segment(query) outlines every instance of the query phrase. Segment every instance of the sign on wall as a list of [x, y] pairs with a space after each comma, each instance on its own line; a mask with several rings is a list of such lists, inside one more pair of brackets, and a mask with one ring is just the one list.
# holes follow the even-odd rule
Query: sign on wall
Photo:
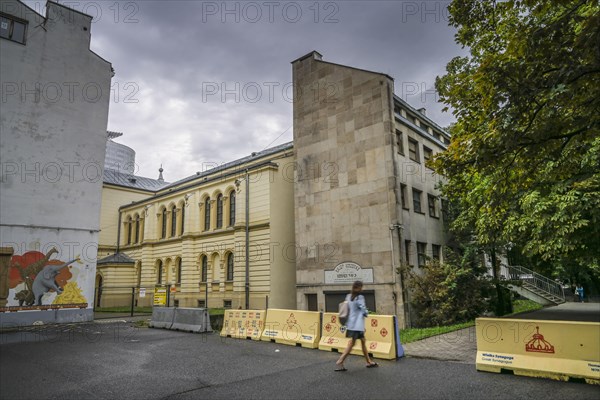
[[154, 293], [154, 305], [157, 306], [165, 306], [166, 304], [167, 294], [167, 290], [164, 286], [159, 288], [155, 288]]
[[364, 283], [373, 283], [373, 268], [363, 268], [359, 265], [353, 262], [344, 262], [339, 264], [332, 270], [325, 270], [325, 284], [351, 284], [358, 279]]

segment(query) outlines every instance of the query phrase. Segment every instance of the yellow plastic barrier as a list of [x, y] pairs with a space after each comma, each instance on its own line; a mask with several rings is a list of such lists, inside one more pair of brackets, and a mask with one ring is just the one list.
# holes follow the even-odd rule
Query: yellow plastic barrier
[[[403, 356], [404, 352], [399, 339], [399, 332], [395, 316], [385, 315], [372, 315], [365, 318], [365, 334], [367, 350], [374, 358], [389, 359], [396, 359]], [[343, 352], [347, 345], [350, 339], [346, 338], [345, 333], [345, 327], [340, 326], [337, 314], [333, 313], [323, 313], [322, 334], [318, 349], [322, 350]], [[358, 340], [352, 350], [351, 354], [362, 355], [361, 343]]]
[[481, 371], [496, 372], [503, 370], [512, 370], [515, 375], [550, 378], [565, 381], [571, 378], [584, 379], [589, 383], [600, 384], [600, 324], [588, 322], [550, 321], [480, 318], [476, 320], [477, 353], [476, 368]]
[[224, 316], [223, 327], [219, 336], [225, 337], [229, 337], [241, 339], [245, 339], [260, 340], [261, 335], [264, 327], [266, 312], [265, 310], [226, 310]]
[[265, 323], [265, 327], [262, 333], [261, 340], [266, 341], [273, 341], [280, 344], [293, 345], [300, 345], [307, 348], [317, 348], [320, 337], [320, 312], [314, 312], [294, 310], [272, 309], [268, 309]]

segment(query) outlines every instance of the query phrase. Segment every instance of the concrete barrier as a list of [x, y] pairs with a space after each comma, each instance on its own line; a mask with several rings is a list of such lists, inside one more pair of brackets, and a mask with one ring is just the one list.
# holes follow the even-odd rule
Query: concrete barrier
[[266, 317], [264, 329], [261, 336], [261, 341], [271, 341], [281, 344], [292, 345], [296, 345], [308, 348], [317, 348], [320, 338], [320, 325], [321, 313], [295, 310], [268, 309]]
[[551, 321], [511, 319], [478, 318], [476, 322], [477, 348], [476, 370], [499, 373], [503, 370], [510, 370], [516, 375], [548, 378], [566, 381], [571, 379], [584, 380], [589, 383], [600, 384], [600, 324], [589, 322]]
[[173, 323], [170, 329], [175, 330], [197, 333], [212, 332], [208, 310], [205, 308], [178, 308], [180, 307], [174, 309], [174, 318]]
[[175, 316], [175, 308], [171, 307], [153, 307], [151, 320], [148, 326], [152, 328], [157, 328], [170, 329], [173, 323]]
[[242, 339], [260, 340], [263, 331], [266, 315], [266, 310], [227, 310], [224, 314], [224, 318], [223, 327], [220, 334], [221, 337], [228, 337]]
[[[399, 333], [396, 317], [388, 315], [370, 315], [365, 320], [365, 334], [367, 350], [374, 358], [387, 359], [396, 359], [404, 356], [404, 350], [400, 342]], [[343, 352], [351, 339], [345, 337], [346, 329], [339, 324], [339, 321], [336, 313], [324, 313], [322, 321], [322, 335], [318, 347], [321, 350]], [[356, 341], [355, 345], [350, 354], [363, 355], [360, 341]]]

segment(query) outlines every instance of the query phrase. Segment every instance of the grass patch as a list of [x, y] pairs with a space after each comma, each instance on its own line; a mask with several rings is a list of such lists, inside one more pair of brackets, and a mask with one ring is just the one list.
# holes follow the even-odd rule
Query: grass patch
[[224, 315], [225, 311], [225, 309], [223, 308], [210, 308], [209, 311], [209, 315], [214, 316], [220, 315]]
[[400, 331], [400, 340], [402, 344], [405, 344], [446, 333], [447, 333], [467, 328], [475, 325], [475, 321], [468, 322], [446, 326], [442, 326], [425, 328], [411, 328], [405, 329]]
[[[112, 313], [130, 313], [131, 311], [131, 307], [127, 306], [122, 306], [124, 307], [107, 307], [95, 308], [94, 310], [95, 312]], [[135, 307], [134, 309], [134, 313], [152, 313], [152, 307]]]
[[513, 313], [512, 313], [508, 315], [512, 315], [524, 312], [538, 310], [543, 308], [543, 306], [531, 300], [525, 299], [521, 300], [514, 300], [513, 303]]

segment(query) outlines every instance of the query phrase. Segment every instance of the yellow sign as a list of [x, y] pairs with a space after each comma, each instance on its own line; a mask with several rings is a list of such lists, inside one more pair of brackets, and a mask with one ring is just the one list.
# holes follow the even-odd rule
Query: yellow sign
[[226, 310], [224, 316], [223, 328], [219, 336], [245, 339], [260, 340], [264, 325], [266, 316], [266, 310]]
[[154, 291], [154, 306], [164, 306], [166, 305], [167, 293], [167, 289], [163, 287], [159, 288], [155, 288]]
[[281, 344], [292, 345], [300, 344], [302, 347], [311, 348], [317, 348], [320, 338], [320, 312], [314, 312], [294, 310], [268, 309], [265, 323], [265, 327], [262, 333], [261, 340], [266, 341], [274, 341]]
[[571, 378], [585, 379], [589, 383], [600, 384], [600, 323], [584, 322], [478, 318], [476, 322], [477, 348], [476, 368], [481, 371], [499, 372], [503, 369], [513, 371], [515, 375], [542, 377], [565, 381]]
[[[365, 318], [365, 334], [367, 350], [370, 353], [376, 358], [389, 359], [395, 359], [403, 355], [403, 350], [399, 341], [399, 333], [393, 316], [389, 315], [372, 315]], [[346, 329], [339, 324], [338, 315], [334, 313], [324, 313], [322, 324], [322, 336], [318, 348], [321, 350], [326, 350], [331, 351], [335, 349], [339, 352], [343, 352], [351, 339], [345, 337]], [[357, 340], [350, 354], [363, 355], [360, 340]]]

